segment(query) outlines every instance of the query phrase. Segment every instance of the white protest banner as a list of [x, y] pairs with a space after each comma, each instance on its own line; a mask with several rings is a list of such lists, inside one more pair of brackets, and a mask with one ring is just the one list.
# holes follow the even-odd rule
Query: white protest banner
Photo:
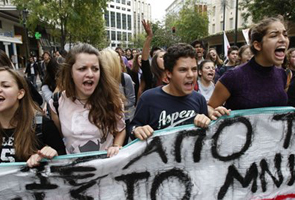
[[256, 200], [295, 199], [294, 183], [295, 179], [295, 127], [294, 123], [295, 117], [295, 109], [291, 107], [279, 107], [236, 111], [232, 111], [231, 115], [212, 122], [207, 130], [195, 128], [192, 124], [174, 128], [170, 128], [156, 132], [148, 141], [135, 141], [120, 151], [117, 156], [110, 158], [105, 158], [105, 152], [92, 152], [81, 154], [61, 156], [37, 168], [32, 169], [22, 166], [23, 163], [0, 164], [0, 199], [98, 199], [106, 200], [139, 199], [189, 199], [212, 200], [216, 199], [233, 200]]

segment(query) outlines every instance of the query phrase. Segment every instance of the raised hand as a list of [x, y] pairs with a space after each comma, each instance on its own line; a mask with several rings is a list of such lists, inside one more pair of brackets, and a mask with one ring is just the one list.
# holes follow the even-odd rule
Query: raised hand
[[142, 24], [148, 37], [153, 37], [153, 31], [152, 33], [151, 23], [147, 20], [148, 21], [142, 20]]

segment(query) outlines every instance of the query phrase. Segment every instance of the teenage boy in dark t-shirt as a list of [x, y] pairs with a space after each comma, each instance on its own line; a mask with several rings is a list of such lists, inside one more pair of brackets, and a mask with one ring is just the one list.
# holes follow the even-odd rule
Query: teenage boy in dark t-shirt
[[238, 53], [239, 49], [237, 46], [233, 46], [228, 49], [228, 63], [227, 63], [221, 67], [218, 73], [219, 78], [220, 77], [224, 74], [229, 70], [231, 70], [235, 68], [237, 64], [238, 57]]
[[187, 44], [176, 44], [168, 49], [166, 54], [164, 56], [164, 64], [166, 73], [169, 80], [169, 84], [152, 89], [149, 90], [143, 93], [138, 102], [134, 118], [131, 123], [132, 131], [133, 135], [141, 140], [149, 138], [155, 130], [186, 124], [194, 123], [196, 126], [207, 127], [211, 120], [205, 115], [208, 115], [207, 107], [205, 98], [200, 94], [194, 91], [194, 86], [196, 82], [197, 72], [196, 52], [193, 47]]

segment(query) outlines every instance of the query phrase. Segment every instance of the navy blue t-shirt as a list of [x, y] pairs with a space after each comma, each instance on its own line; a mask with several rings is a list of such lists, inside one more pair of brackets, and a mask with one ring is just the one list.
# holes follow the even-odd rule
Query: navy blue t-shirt
[[203, 114], [208, 115], [207, 105], [204, 97], [200, 94], [195, 91], [188, 95], [180, 97], [171, 95], [164, 92], [162, 88], [164, 86], [159, 86], [159, 87], [148, 90], [142, 94], [138, 102], [134, 117], [131, 123], [131, 127], [136, 126], [140, 126], [149, 125], [155, 130], [187, 124], [191, 124], [194, 123], [194, 117], [198, 114]]

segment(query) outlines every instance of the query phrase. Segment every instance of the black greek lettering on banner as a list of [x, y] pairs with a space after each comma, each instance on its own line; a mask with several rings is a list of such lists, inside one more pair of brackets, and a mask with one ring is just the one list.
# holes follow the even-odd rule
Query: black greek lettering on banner
[[170, 170], [159, 174], [155, 177], [153, 182], [151, 192], [150, 191], [151, 198], [152, 200], [156, 200], [156, 198], [157, 192], [161, 184], [166, 180], [173, 177], [177, 178], [185, 187], [185, 192], [182, 198], [180, 199], [185, 200], [189, 200], [191, 195], [191, 192], [193, 185], [191, 181], [191, 178], [180, 169], [174, 168]]
[[[253, 130], [252, 126], [250, 122], [247, 118], [243, 117], [236, 117], [238, 118], [234, 118], [226, 119], [221, 123], [216, 132], [212, 137], [213, 141], [211, 152], [213, 157], [222, 161], [229, 161], [234, 160], [238, 158], [244, 154], [248, 149], [250, 146], [252, 140], [253, 134]], [[230, 154], [232, 155], [223, 156], [219, 154], [218, 149], [218, 141], [220, 136], [223, 132], [224, 128], [238, 123], [241, 123], [245, 125], [247, 129], [246, 140], [244, 145], [240, 151], [235, 153]]]
[[295, 113], [289, 113], [285, 114], [280, 114], [273, 116], [273, 120], [280, 121], [278, 120], [287, 121], [287, 128], [285, 140], [283, 146], [286, 150], [289, 147], [292, 134], [293, 125], [293, 121], [295, 118]]
[[163, 163], [167, 163], [168, 161], [167, 156], [163, 148], [162, 143], [160, 137], [154, 137], [150, 143], [147, 146], [145, 150], [142, 154], [135, 158], [130, 161], [123, 169], [126, 169], [134, 163], [139, 160], [143, 157], [148, 155], [154, 152], [158, 153]]
[[252, 181], [253, 181], [251, 189], [251, 190], [254, 194], [257, 190], [257, 186], [258, 168], [256, 164], [257, 163], [252, 163], [252, 164], [248, 170], [247, 171], [245, 177], [242, 177], [242, 176], [233, 164], [228, 167], [228, 172], [224, 183], [222, 187], [220, 189], [218, 193], [218, 199], [223, 199], [227, 192], [230, 186], [233, 185], [235, 179], [240, 182], [243, 188], [245, 188], [249, 186]]
[[176, 162], [180, 163], [181, 161], [181, 152], [183, 139], [187, 137], [197, 137], [197, 139], [194, 146], [193, 156], [194, 162], [199, 162], [201, 158], [201, 152], [203, 145], [203, 141], [206, 135], [206, 130], [204, 129], [195, 129], [197, 130], [193, 130], [185, 131], [187, 130], [181, 131], [179, 132], [175, 141], [175, 158]]
[[276, 186], [277, 187], [279, 188], [283, 181], [283, 176], [281, 170], [282, 155], [278, 153], [275, 156], [274, 162], [276, 170], [276, 174], [278, 175], [278, 179], [270, 172], [268, 164], [265, 159], [262, 159], [260, 163], [261, 169], [260, 179], [261, 181], [262, 191], [264, 192], [267, 190], [266, 185], [267, 187], [267, 182], [265, 178], [265, 175], [266, 173], [269, 174], [273, 181]]
[[150, 175], [150, 173], [148, 172], [143, 172], [141, 173], [133, 173], [116, 177], [115, 178], [116, 181], [123, 181], [126, 185], [127, 190], [125, 191], [125, 195], [127, 200], [133, 200], [134, 198], [134, 187], [136, 183], [140, 180], [144, 179], [148, 179]]

